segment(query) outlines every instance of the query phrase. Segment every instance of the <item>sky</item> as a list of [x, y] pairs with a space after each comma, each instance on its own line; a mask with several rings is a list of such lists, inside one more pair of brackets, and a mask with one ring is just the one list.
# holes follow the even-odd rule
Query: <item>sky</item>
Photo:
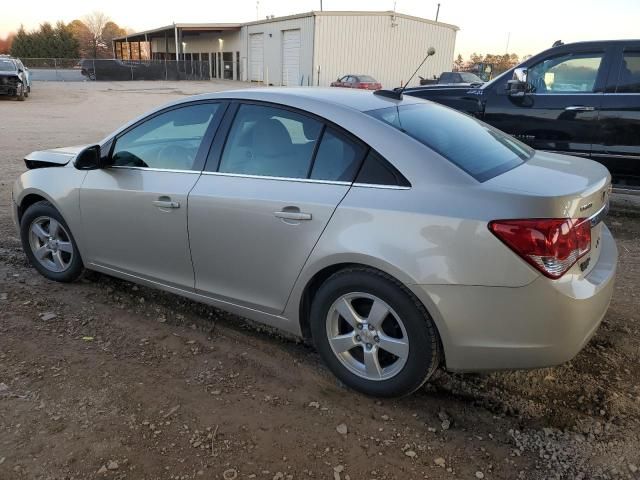
[[[391, 10], [395, 7], [398, 12], [431, 19], [435, 19], [438, 2], [440, 6], [439, 20], [460, 27], [456, 40], [456, 56], [459, 52], [465, 59], [473, 52], [484, 54], [516, 53], [520, 56], [536, 53], [550, 47], [554, 41], [561, 39], [565, 42], [586, 40], [640, 37], [640, 0], [538, 0], [534, 2], [520, 0], [395, 0], [322, 0], [324, 10]], [[0, 39], [23, 24], [29, 30], [46, 21], [53, 23], [59, 20], [67, 22], [96, 10], [103, 11], [120, 26], [139, 31], [179, 22], [242, 22], [256, 20], [256, 0], [195, 0], [161, 1], [152, 6], [146, 0], [31, 0], [26, 8], [19, 2], [10, 2], [2, 7], [0, 18]], [[257, 16], [274, 15], [278, 16], [320, 9], [321, 0], [259, 0]]]

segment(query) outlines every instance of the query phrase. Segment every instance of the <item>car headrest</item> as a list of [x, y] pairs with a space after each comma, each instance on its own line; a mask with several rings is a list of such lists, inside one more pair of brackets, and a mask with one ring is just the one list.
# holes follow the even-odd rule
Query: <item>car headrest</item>
[[275, 156], [284, 154], [291, 150], [292, 144], [291, 138], [285, 126], [278, 120], [272, 118], [259, 120], [253, 127], [254, 143], [254, 148], [258, 154], [270, 156]]

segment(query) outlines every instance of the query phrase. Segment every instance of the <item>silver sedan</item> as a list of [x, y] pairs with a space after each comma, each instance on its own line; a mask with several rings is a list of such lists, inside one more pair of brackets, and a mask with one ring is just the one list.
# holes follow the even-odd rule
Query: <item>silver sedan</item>
[[597, 329], [611, 299], [617, 259], [616, 245], [605, 223], [611, 175], [600, 164], [584, 159], [537, 151], [481, 122], [440, 105], [413, 98], [395, 99], [384, 95], [340, 89], [255, 89], [197, 96], [169, 104], [127, 124], [96, 145], [35, 152], [25, 158], [28, 170], [16, 180], [13, 190], [13, 210], [26, 255], [37, 270], [50, 280], [73, 282], [87, 268], [201, 301], [311, 340], [331, 370], [346, 384], [369, 395], [396, 396], [416, 391], [440, 365], [454, 372], [539, 367], [562, 363], [575, 356]]

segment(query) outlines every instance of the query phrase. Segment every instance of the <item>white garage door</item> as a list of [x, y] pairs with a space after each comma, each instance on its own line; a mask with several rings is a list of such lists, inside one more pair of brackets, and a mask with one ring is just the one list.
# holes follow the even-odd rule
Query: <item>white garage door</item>
[[289, 30], [283, 31], [282, 56], [282, 85], [295, 86], [300, 85], [300, 54], [301, 38], [300, 29], [295, 30]]
[[264, 34], [261, 33], [257, 34], [250, 34], [250, 50], [249, 55], [250, 69], [250, 81], [264, 81], [263, 75], [264, 41]]

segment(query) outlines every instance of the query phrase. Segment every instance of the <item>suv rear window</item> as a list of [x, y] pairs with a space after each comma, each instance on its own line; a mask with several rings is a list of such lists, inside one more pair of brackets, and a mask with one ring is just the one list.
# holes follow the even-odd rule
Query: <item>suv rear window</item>
[[373, 110], [365, 113], [385, 122], [412, 137], [444, 157], [481, 182], [485, 181], [509, 170], [523, 163], [533, 155], [534, 150], [512, 137], [478, 120], [449, 108], [433, 103], [424, 103]]

